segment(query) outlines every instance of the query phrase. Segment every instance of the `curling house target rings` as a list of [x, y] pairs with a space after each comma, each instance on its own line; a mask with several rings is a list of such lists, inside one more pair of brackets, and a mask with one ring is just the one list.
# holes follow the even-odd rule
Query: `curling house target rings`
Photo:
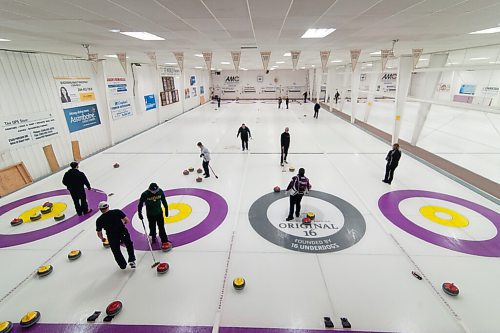
[[[90, 213], [82, 216], [74, 215], [70, 217], [63, 222], [54, 224], [50, 222], [50, 226], [42, 229], [22, 233], [12, 234], [0, 234], [0, 248], [15, 246], [39, 240], [56, 234], [71, 228], [82, 222], [83, 222], [92, 217], [99, 210], [95, 209]], [[0, 216], [20, 206], [39, 200], [56, 196], [69, 196], [69, 192], [65, 189], [59, 189], [30, 196], [14, 201], [0, 207]], [[95, 191], [90, 191], [86, 190], [87, 200], [89, 204], [89, 207], [96, 207], [100, 201], [106, 201], [107, 197], [106, 193]]]
[[[228, 206], [223, 197], [216, 193], [208, 190], [195, 188], [180, 188], [163, 191], [166, 197], [179, 196], [181, 195], [198, 197], [205, 201], [209, 206], [209, 210], [208, 214], [200, 223], [189, 229], [173, 234], [169, 234], [169, 239], [175, 247], [181, 246], [193, 242], [206, 236], [216, 229], [224, 220], [228, 211]], [[130, 222], [127, 226], [136, 250], [148, 251], [149, 247], [142, 230], [140, 231], [136, 230]], [[131, 218], [137, 213], [138, 199], [122, 209], [125, 214]], [[153, 249], [159, 250], [161, 245], [159, 244], [153, 244]]]
[[[432, 206], [424, 206], [419, 209], [420, 213], [425, 217], [431, 221], [445, 226], [452, 227], [465, 227], [469, 225], [469, 222], [467, 218], [461, 214], [453, 210], [444, 207], [436, 206]], [[436, 215], [436, 213], [442, 213], [450, 217], [450, 219], [442, 218]]]
[[[438, 246], [462, 253], [490, 257], [500, 257], [500, 214], [490, 209], [476, 203], [450, 195], [434, 192], [419, 190], [400, 190], [386, 193], [380, 197], [378, 204], [379, 208], [386, 218], [398, 227], [410, 234], [416, 237]], [[481, 241], [463, 240], [438, 234], [419, 226], [403, 215], [399, 208], [399, 204], [404, 200], [416, 197], [431, 198], [450, 202], [467, 208], [481, 215], [490, 221], [494, 225], [497, 230], [496, 235], [490, 239]]]
[[179, 212], [178, 213], [174, 215], [170, 215], [170, 212], [168, 217], [164, 217], [164, 221], [166, 224], [178, 222], [188, 217], [189, 217], [192, 212], [192, 209], [190, 205], [183, 203], [169, 203], [168, 206], [169, 212], [172, 210], [176, 210]]

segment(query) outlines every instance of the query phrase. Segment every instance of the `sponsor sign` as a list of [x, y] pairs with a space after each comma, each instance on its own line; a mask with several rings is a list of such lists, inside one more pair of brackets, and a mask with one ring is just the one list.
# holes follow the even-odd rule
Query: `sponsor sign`
[[86, 105], [64, 109], [64, 112], [68, 128], [71, 133], [95, 126], [99, 125], [101, 124], [98, 111], [96, 103], [90, 105]]
[[92, 80], [89, 78], [56, 78], [57, 83], [59, 88], [59, 96], [62, 104], [73, 103], [86, 102], [91, 101], [95, 101], [96, 98]]
[[42, 141], [59, 134], [56, 124], [55, 117], [51, 114], [41, 113], [39, 114], [25, 115], [14, 118], [4, 119], [0, 122], [2, 130], [9, 146], [16, 147], [26, 144], [31, 144]]
[[146, 111], [148, 111], [156, 108], [157, 107], [156, 100], [154, 94], [149, 94], [151, 95], [145, 95], [144, 98], [146, 107]]

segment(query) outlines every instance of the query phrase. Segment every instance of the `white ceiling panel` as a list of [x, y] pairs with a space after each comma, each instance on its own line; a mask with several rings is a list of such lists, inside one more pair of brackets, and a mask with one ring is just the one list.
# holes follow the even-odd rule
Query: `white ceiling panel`
[[[387, 17], [395, 14], [406, 9], [411, 10], [411, 7], [416, 5], [425, 3], [425, 0], [385, 0], [378, 3], [367, 11], [364, 13], [367, 15], [377, 15]], [[433, 0], [438, 1], [440, 0]]]
[[246, 0], [199, 0], [204, 2], [205, 4], [215, 16], [219, 19], [224, 18], [228, 19], [235, 18], [249, 18], [246, 2]]
[[309, 16], [318, 17], [325, 13], [333, 4], [336, 0], [313, 0], [315, 1], [307, 0], [294, 0], [288, 16], [293, 17], [305, 17]]
[[291, 0], [248, 0], [252, 19], [257, 18], [268, 18], [275, 19], [284, 18], [285, 15], [289, 7]]
[[177, 15], [184, 19], [199, 19], [213, 17], [210, 13], [201, 2], [200, 0], [155, 0], [162, 4]]
[[334, 5], [329, 11], [325, 13], [325, 16], [346, 16], [351, 17], [359, 15], [363, 13], [371, 7], [377, 3], [384, 0], [337, 0]]

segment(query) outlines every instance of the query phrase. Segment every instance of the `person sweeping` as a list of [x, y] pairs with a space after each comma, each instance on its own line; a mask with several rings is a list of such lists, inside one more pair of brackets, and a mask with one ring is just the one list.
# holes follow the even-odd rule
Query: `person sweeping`
[[209, 163], [211, 159], [209, 150], [200, 142], [198, 142], [197, 145], [200, 149], [200, 156], [203, 160], [202, 164], [204, 172], [204, 178], [206, 178], [210, 177], [209, 164]]

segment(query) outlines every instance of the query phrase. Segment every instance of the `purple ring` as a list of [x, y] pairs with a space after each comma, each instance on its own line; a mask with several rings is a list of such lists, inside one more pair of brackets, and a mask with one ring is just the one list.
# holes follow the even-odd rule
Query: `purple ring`
[[[177, 247], [193, 242], [209, 234], [217, 228], [224, 220], [228, 211], [228, 206], [223, 197], [216, 193], [204, 189], [188, 188], [180, 188], [164, 191], [165, 196], [189, 195], [198, 197], [206, 201], [209, 205], [209, 213], [207, 217], [194, 227], [175, 234], [169, 235], [169, 240]], [[142, 232], [138, 232], [130, 222], [127, 227], [134, 243], [134, 249], [139, 250], [148, 251], [149, 247], [145, 236]], [[125, 206], [122, 210], [131, 220], [136, 213], [139, 199]], [[161, 244], [153, 244], [153, 249], [161, 249]]]
[[[82, 216], [74, 215], [67, 219], [58, 223], [42, 229], [28, 232], [8, 235], [4, 234], [0, 234], [0, 248], [15, 246], [39, 240], [53, 235], [68, 229], [88, 219], [98, 212], [96, 208], [92, 213]], [[52, 191], [40, 193], [35, 195], [23, 198], [0, 207], [0, 216], [9, 211], [20, 206], [37, 200], [60, 195], [69, 195], [69, 191], [64, 189], [60, 189]], [[99, 192], [86, 190], [87, 198], [90, 207], [97, 207], [99, 201], [106, 201], [107, 195], [103, 192]]]
[[[455, 251], [475, 255], [490, 257], [500, 257], [500, 214], [490, 209], [470, 201], [453, 196], [435, 192], [416, 190], [400, 190], [387, 193], [381, 196], [378, 202], [379, 208], [387, 219], [400, 228], [416, 237], [436, 245]], [[424, 197], [438, 199], [454, 203], [470, 209], [478, 213], [486, 218], [493, 223], [497, 230], [497, 234], [491, 239], [482, 241], [460, 240], [435, 233], [417, 225], [403, 215], [399, 209], [399, 203], [403, 200], [415, 197]]]

